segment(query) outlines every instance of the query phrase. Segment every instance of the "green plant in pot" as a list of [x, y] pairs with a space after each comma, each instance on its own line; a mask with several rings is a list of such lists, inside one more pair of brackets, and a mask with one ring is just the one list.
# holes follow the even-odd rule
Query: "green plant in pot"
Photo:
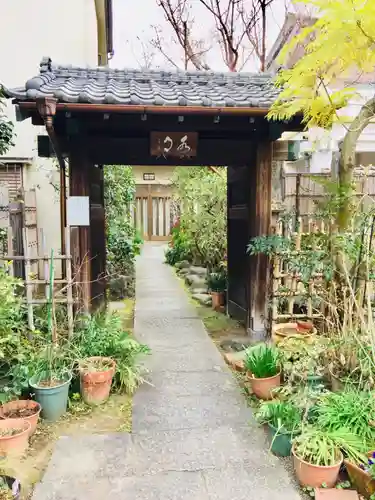
[[344, 428], [334, 431], [326, 431], [310, 425], [306, 425], [302, 430], [301, 434], [295, 437], [292, 444], [292, 451], [294, 468], [298, 481], [302, 486], [315, 488], [324, 486], [330, 488], [334, 487], [337, 481], [341, 465], [345, 456], [358, 460], [363, 458], [364, 445], [360, 438]]
[[258, 421], [263, 424], [267, 424], [272, 439], [271, 446], [271, 451], [276, 455], [285, 457], [290, 456], [292, 444], [291, 443], [292, 438], [300, 432], [302, 420], [302, 411], [292, 404], [285, 401], [269, 401], [261, 404], [257, 414]]
[[30, 378], [29, 383], [35, 395], [35, 400], [42, 406], [42, 417], [47, 420], [51, 421], [55, 421], [63, 415], [67, 411], [69, 387], [72, 377], [72, 370], [74, 361], [70, 357], [70, 353], [68, 347], [52, 343], [47, 345], [35, 356], [33, 369], [34, 375]]
[[326, 367], [324, 361], [324, 354], [326, 347], [324, 338], [316, 337], [310, 343], [306, 343], [303, 339], [290, 337], [278, 343], [282, 363], [284, 379], [292, 384], [303, 383], [314, 387], [323, 385]]
[[112, 382], [116, 369], [116, 364], [114, 360], [108, 357], [97, 356], [86, 358], [79, 362], [79, 367], [81, 387], [82, 399], [88, 404], [97, 405], [103, 403], [109, 398]]
[[281, 385], [281, 372], [279, 358], [279, 351], [275, 346], [262, 343], [248, 349], [244, 361], [244, 366], [249, 378], [253, 393], [260, 399], [267, 400], [272, 399], [272, 391]]
[[227, 278], [226, 273], [224, 267], [218, 271], [209, 273], [207, 280], [207, 284], [212, 296], [212, 308], [215, 310], [219, 309], [220, 307], [224, 305], [225, 295], [225, 291], [227, 287]]

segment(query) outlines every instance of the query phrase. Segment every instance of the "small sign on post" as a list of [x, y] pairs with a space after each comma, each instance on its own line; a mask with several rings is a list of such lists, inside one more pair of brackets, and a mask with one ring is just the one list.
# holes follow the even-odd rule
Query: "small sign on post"
[[90, 205], [88, 196], [71, 196], [67, 198], [67, 225], [70, 227], [85, 227], [90, 226]]
[[151, 156], [169, 158], [181, 158], [179, 159], [196, 157], [197, 153], [198, 133], [194, 132], [151, 132], [150, 141], [150, 152]]

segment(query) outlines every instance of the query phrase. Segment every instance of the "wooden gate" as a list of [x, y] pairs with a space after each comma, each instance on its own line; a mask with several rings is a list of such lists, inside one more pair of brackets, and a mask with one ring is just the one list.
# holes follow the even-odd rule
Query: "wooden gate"
[[167, 186], [147, 185], [137, 186], [136, 193], [136, 197], [134, 206], [133, 219], [135, 226], [145, 240], [154, 241], [168, 241], [170, 238], [172, 224], [171, 207], [172, 203], [171, 194], [171, 188]]
[[232, 317], [248, 325], [249, 320], [250, 286], [249, 271], [250, 273], [250, 262], [247, 252], [247, 248], [249, 241], [249, 223], [251, 192], [250, 186], [251, 186], [250, 180], [251, 170], [249, 166], [232, 167], [227, 167], [228, 224], [227, 234], [228, 248], [228, 314]]

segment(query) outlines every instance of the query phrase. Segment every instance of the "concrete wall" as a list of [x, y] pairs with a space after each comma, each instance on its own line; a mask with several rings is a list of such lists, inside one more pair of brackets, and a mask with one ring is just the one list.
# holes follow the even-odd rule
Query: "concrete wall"
[[[173, 174], [175, 167], [171, 166], [133, 166], [133, 169], [136, 185], [148, 184], [159, 185], [157, 184], [167, 185], [171, 184]], [[142, 175], [146, 173], [151, 173], [155, 174], [155, 180], [153, 181], [144, 180]]]
[[[1, 23], [0, 36], [0, 59], [1, 63], [0, 80], [6, 87], [23, 86], [27, 80], [39, 73], [39, 64], [44, 56], [51, 57], [53, 63], [86, 66], [95, 66], [97, 62], [97, 41], [96, 20], [94, 0], [21, 0], [0, 0]], [[38, 158], [36, 138], [37, 134], [45, 133], [44, 128], [32, 126], [31, 121], [16, 122], [14, 107], [9, 100], [5, 111], [15, 124], [15, 145], [7, 154], [7, 158], [32, 158], [32, 164], [24, 168], [24, 189], [36, 188], [37, 196], [37, 216], [38, 227], [44, 230], [46, 237], [48, 250], [52, 248], [56, 251], [60, 251], [60, 234], [58, 194], [51, 184], [51, 180], [59, 176], [52, 161]]]

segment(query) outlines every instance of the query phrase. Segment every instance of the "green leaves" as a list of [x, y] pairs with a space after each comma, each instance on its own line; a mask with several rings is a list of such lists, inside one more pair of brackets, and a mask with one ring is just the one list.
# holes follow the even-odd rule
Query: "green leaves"
[[0, 85], [0, 156], [6, 154], [10, 147], [14, 145], [13, 141], [14, 129], [13, 123], [5, 118], [5, 115], [3, 114], [4, 102], [2, 99], [3, 94], [1, 84]]
[[297, 433], [301, 427], [302, 419], [302, 411], [289, 402], [275, 400], [273, 401], [262, 402], [257, 413], [257, 420], [262, 424], [266, 423], [277, 429], [278, 434], [286, 433], [291, 434]]
[[176, 167], [173, 181], [176, 189], [177, 199], [182, 208], [181, 222], [181, 229], [186, 237], [185, 241], [193, 261], [204, 265], [211, 269], [217, 267], [224, 257], [226, 250], [227, 224], [227, 195], [226, 176], [214, 173], [206, 167]]
[[279, 352], [275, 346], [264, 344], [259, 344], [252, 347], [247, 350], [244, 362], [245, 369], [249, 372], [256, 378], [268, 378], [274, 376], [280, 371], [279, 362]]

